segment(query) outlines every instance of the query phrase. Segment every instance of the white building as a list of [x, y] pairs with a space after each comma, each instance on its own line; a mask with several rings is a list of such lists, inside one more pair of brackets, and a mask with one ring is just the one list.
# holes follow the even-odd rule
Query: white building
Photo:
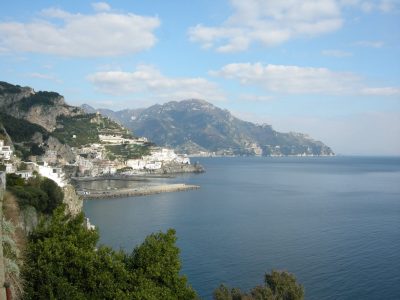
[[132, 168], [134, 170], [143, 170], [145, 168], [146, 164], [146, 162], [144, 160], [140, 159], [131, 159], [126, 162], [127, 166]]
[[30, 170], [22, 170], [20, 171], [16, 171], [15, 174], [20, 176], [22, 178], [26, 180], [30, 178], [34, 177], [33, 174], [34, 173]]
[[12, 156], [13, 152], [10, 146], [5, 146], [3, 140], [0, 140], [0, 158], [3, 158], [5, 160], [10, 160]]
[[5, 170], [7, 174], [14, 173], [15, 173], [16, 169], [13, 164], [9, 163], [6, 163], [5, 166], [6, 166], [6, 170]]
[[42, 165], [44, 166], [39, 165], [38, 167], [38, 171], [41, 176], [46, 177], [56, 182], [58, 186], [63, 187], [66, 185], [65, 179], [64, 178], [64, 174], [61, 168], [57, 167], [53, 167], [49, 166], [46, 164]]
[[152, 152], [151, 155], [143, 157], [144, 160], [151, 161], [158, 161], [166, 163], [171, 162], [175, 162], [185, 164], [190, 164], [190, 160], [187, 156], [177, 155], [172, 149], [162, 148], [161, 150], [155, 151]]

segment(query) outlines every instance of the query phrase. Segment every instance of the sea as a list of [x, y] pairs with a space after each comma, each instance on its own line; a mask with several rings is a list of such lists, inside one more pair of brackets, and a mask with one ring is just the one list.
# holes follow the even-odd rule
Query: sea
[[[265, 274], [275, 270], [285, 270], [295, 274], [297, 281], [304, 286], [306, 299], [400, 299], [400, 157], [365, 157], [337, 156], [333, 157], [246, 157], [224, 158], [192, 158], [192, 162], [198, 161], [207, 171], [202, 174], [193, 174], [153, 180], [168, 183], [185, 183], [199, 185], [201, 189], [182, 192], [168, 193], [146, 196], [114, 199], [86, 200], [84, 204], [84, 213], [100, 231], [100, 243], [129, 252], [149, 234], [171, 228], [176, 229], [183, 273], [202, 299], [212, 299], [212, 291], [222, 283], [248, 291], [254, 286], [263, 284]], [[112, 181], [92, 183], [106, 188], [122, 188], [136, 183]]]

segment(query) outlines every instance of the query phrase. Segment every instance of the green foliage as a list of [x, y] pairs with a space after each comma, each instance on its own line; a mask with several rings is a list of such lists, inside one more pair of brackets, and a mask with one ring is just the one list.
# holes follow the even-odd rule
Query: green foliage
[[56, 137], [63, 143], [76, 147], [100, 142], [99, 138], [99, 134], [108, 135], [116, 134], [121, 135], [126, 135], [132, 138], [132, 135], [126, 133], [126, 131], [117, 123], [99, 115], [93, 114], [81, 114], [83, 115], [71, 116], [60, 116], [56, 119], [59, 126], [52, 134]]
[[42, 133], [46, 137], [48, 136], [48, 132], [42, 127], [36, 124], [31, 123], [22, 119], [18, 119], [4, 113], [0, 113], [0, 123], [2, 123], [5, 129], [14, 142], [19, 143], [29, 141], [36, 132]]
[[27, 161], [29, 156], [31, 155], [31, 154], [29, 150], [26, 146], [18, 144], [15, 144], [14, 146], [15, 150], [14, 154], [18, 157], [25, 161]]
[[215, 300], [286, 300], [300, 300], [304, 299], [304, 290], [303, 286], [297, 283], [294, 275], [284, 271], [281, 272], [273, 270], [270, 274], [265, 275], [265, 286], [257, 286], [251, 290], [250, 294], [242, 293], [240, 289], [234, 288], [230, 289], [226, 286], [222, 284], [214, 290], [213, 296]]
[[16, 173], [12, 173], [10, 174], [6, 174], [6, 185], [7, 189], [14, 186], [21, 186], [21, 187], [25, 185], [25, 180], [18, 175], [14, 174]]
[[175, 230], [170, 229], [165, 233], [158, 233], [152, 234], [146, 238], [143, 244], [133, 250], [132, 254], [128, 257], [127, 262], [128, 269], [134, 274], [134, 279], [136, 283], [134, 294], [137, 299], [194, 299], [196, 295], [193, 289], [187, 285], [187, 281], [186, 277], [179, 275], [181, 266], [179, 258], [179, 248], [175, 247], [176, 239]]
[[[93, 274], [93, 259], [95, 255], [95, 246], [99, 236], [96, 232], [86, 230], [83, 226], [83, 216], [82, 214], [75, 218], [71, 218], [64, 213], [64, 206], [60, 206], [54, 213], [50, 222], [42, 220], [34, 232], [30, 235], [26, 255], [26, 259], [23, 271], [23, 276], [26, 280], [25, 293], [25, 299], [85, 299], [86, 284], [88, 284], [88, 277]], [[93, 285], [88, 285], [88, 288]]]
[[30, 152], [31, 155], [39, 156], [45, 154], [45, 150], [43, 148], [36, 144], [32, 143], [31, 145]]
[[150, 150], [148, 146], [144, 145], [128, 144], [124, 144], [120, 145], [106, 145], [105, 147], [108, 153], [108, 157], [114, 159], [118, 157], [126, 159], [137, 159], [150, 154]]
[[26, 259], [22, 273], [26, 281], [25, 290], [25, 299], [195, 299], [195, 292], [186, 284], [186, 278], [179, 275], [180, 268], [179, 251], [175, 244], [176, 238], [174, 230], [169, 230], [166, 234], [160, 233], [154, 234], [148, 237], [143, 244], [133, 250], [132, 254], [128, 255], [122, 252], [118, 252], [106, 247], [95, 248], [99, 237], [97, 231], [87, 230], [84, 226], [84, 218], [83, 214], [73, 217], [65, 214], [63, 205], [54, 210], [51, 220], [42, 220], [39, 225], [29, 238], [26, 254]]
[[13, 224], [9, 221], [8, 221], [3, 218], [0, 222], [2, 223], [0, 227], [2, 231], [2, 243], [4, 259], [5, 270], [7, 274], [13, 274], [19, 277], [20, 269], [17, 262], [19, 254], [19, 250], [15, 241], [13, 238], [15, 233], [15, 228]]
[[99, 142], [98, 131], [98, 123], [91, 121], [96, 116], [93, 114], [83, 114], [85, 115], [71, 116], [66, 116], [62, 115], [57, 118], [57, 123], [63, 127], [57, 129], [52, 133], [60, 142], [65, 143], [71, 146], [75, 147]]
[[14, 186], [7, 189], [11, 192], [18, 198], [18, 203], [21, 207], [25, 207], [29, 205], [35, 207], [38, 211], [43, 212], [47, 211], [47, 207], [49, 200], [48, 195], [43, 191], [39, 188], [30, 186]]
[[122, 167], [124, 168], [117, 169], [117, 173], [122, 173], [125, 172], [134, 170], [130, 167]]
[[231, 292], [229, 288], [226, 285], [222, 284], [219, 287], [214, 290], [213, 294], [213, 298], [216, 300], [231, 300], [232, 298]]
[[56, 207], [62, 203], [64, 196], [64, 194], [60, 187], [52, 180], [48, 178], [43, 178], [40, 182], [40, 189], [46, 193], [49, 199], [49, 200], [46, 207], [44, 211], [46, 213], [51, 213]]
[[301, 285], [297, 284], [296, 279], [294, 275], [284, 271], [280, 272], [274, 270], [271, 274], [265, 274], [265, 283], [268, 289], [270, 289], [275, 298], [275, 299], [292, 300], [299, 300], [304, 298], [304, 289]]
[[6, 94], [19, 93], [21, 92], [21, 87], [18, 85], [13, 85], [3, 81], [0, 81], [0, 95]]
[[36, 178], [32, 178], [26, 182], [22, 178], [15, 174], [7, 174], [7, 190], [13, 193], [17, 197], [18, 203], [21, 207], [31, 206], [35, 207], [37, 211], [46, 214], [51, 214], [56, 207], [62, 203], [64, 196], [63, 192], [61, 189], [53, 180], [36, 176]]
[[38, 105], [40, 105], [49, 106], [54, 104], [54, 99], [60, 97], [59, 93], [53, 92], [40, 91], [23, 99], [21, 99], [18, 103], [19, 110], [20, 109], [24, 111], [28, 111], [31, 107]]

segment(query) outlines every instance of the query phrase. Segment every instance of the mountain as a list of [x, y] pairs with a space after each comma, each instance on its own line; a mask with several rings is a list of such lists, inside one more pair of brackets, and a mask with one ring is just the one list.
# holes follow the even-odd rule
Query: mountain
[[97, 110], [100, 112], [116, 120], [133, 131], [136, 135], [144, 136], [159, 145], [175, 148], [179, 151], [191, 154], [196, 154], [200, 152], [210, 152], [223, 155], [262, 155], [267, 156], [310, 155], [334, 155], [333, 151], [320, 141], [316, 141], [304, 134], [298, 133], [281, 133], [276, 131], [268, 124], [259, 125], [241, 120], [235, 117], [227, 110], [221, 109], [203, 100], [191, 99], [178, 102], [174, 101], [161, 105], [157, 104], [145, 109], [123, 110], [115, 112], [107, 110]]
[[59, 155], [61, 161], [69, 162], [75, 158], [71, 147], [78, 147], [100, 142], [100, 135], [117, 135], [129, 138], [134, 136], [128, 130], [109, 118], [96, 113], [87, 113], [81, 108], [66, 104], [63, 97], [59, 94], [55, 92], [37, 91], [29, 87], [23, 87], [0, 81], [0, 139], [7, 141], [10, 145], [12, 140], [14, 149], [19, 157], [26, 159], [31, 155], [43, 155], [47, 150], [56, 151]]

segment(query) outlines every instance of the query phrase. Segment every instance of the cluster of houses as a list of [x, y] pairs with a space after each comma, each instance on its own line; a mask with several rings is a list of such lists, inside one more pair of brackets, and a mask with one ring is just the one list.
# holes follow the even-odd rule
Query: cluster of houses
[[105, 175], [111, 175], [116, 174], [118, 170], [125, 170], [124, 174], [130, 175], [135, 174], [139, 174], [143, 172], [153, 171], [161, 169], [163, 165], [172, 163], [181, 164], [190, 164], [190, 159], [185, 155], [178, 155], [171, 149], [156, 147], [151, 147], [149, 155], [144, 156], [139, 159], [115, 160], [114, 161], [107, 159], [107, 152], [104, 145], [119, 145], [123, 144], [136, 145], [143, 145], [149, 141], [144, 137], [138, 138], [125, 138], [120, 135], [99, 135], [99, 138], [102, 144], [92, 144], [77, 150], [77, 156], [74, 164], [79, 167], [79, 174], [93, 177]]
[[132, 170], [154, 170], [161, 169], [164, 164], [169, 163], [186, 164], [190, 164], [190, 159], [185, 155], [179, 155], [175, 153], [173, 149], [159, 148], [154, 148], [150, 155], [144, 156], [140, 159], [131, 159], [126, 161], [126, 166], [132, 168]]
[[5, 146], [3, 140], [0, 140], [0, 161], [5, 167], [6, 173], [14, 173], [28, 180], [36, 172], [42, 176], [47, 177], [55, 181], [61, 187], [65, 186], [67, 182], [66, 176], [63, 170], [64, 167], [69, 167], [76, 170], [75, 175], [94, 177], [108, 175], [113, 175], [119, 172], [129, 175], [146, 173], [161, 169], [166, 164], [181, 164], [190, 165], [190, 159], [185, 155], [178, 155], [171, 149], [155, 147], [151, 147], [150, 154], [137, 159], [120, 160], [122, 159], [111, 160], [107, 159], [107, 154], [106, 145], [135, 144], [143, 144], [148, 142], [146, 138], [131, 139], [116, 135], [100, 135], [99, 137], [101, 142], [74, 149], [75, 156], [75, 160], [61, 166], [58, 160], [58, 154], [56, 150], [47, 150], [46, 153], [34, 162], [22, 162], [23, 170], [17, 170], [17, 165], [21, 166], [21, 162], [17, 162], [13, 157], [13, 152], [10, 146]]
[[35, 176], [35, 171], [42, 176], [51, 179], [57, 183], [61, 187], [65, 186], [66, 183], [65, 176], [61, 167], [51, 166], [46, 161], [36, 163], [34, 162], [22, 162], [18, 163], [20, 166], [23, 165], [25, 169], [21, 170], [17, 170], [17, 163], [14, 159], [13, 152], [10, 146], [4, 146], [4, 140], [0, 140], [0, 161], [5, 167], [5, 171], [7, 174], [14, 173], [27, 180], [28, 179]]

